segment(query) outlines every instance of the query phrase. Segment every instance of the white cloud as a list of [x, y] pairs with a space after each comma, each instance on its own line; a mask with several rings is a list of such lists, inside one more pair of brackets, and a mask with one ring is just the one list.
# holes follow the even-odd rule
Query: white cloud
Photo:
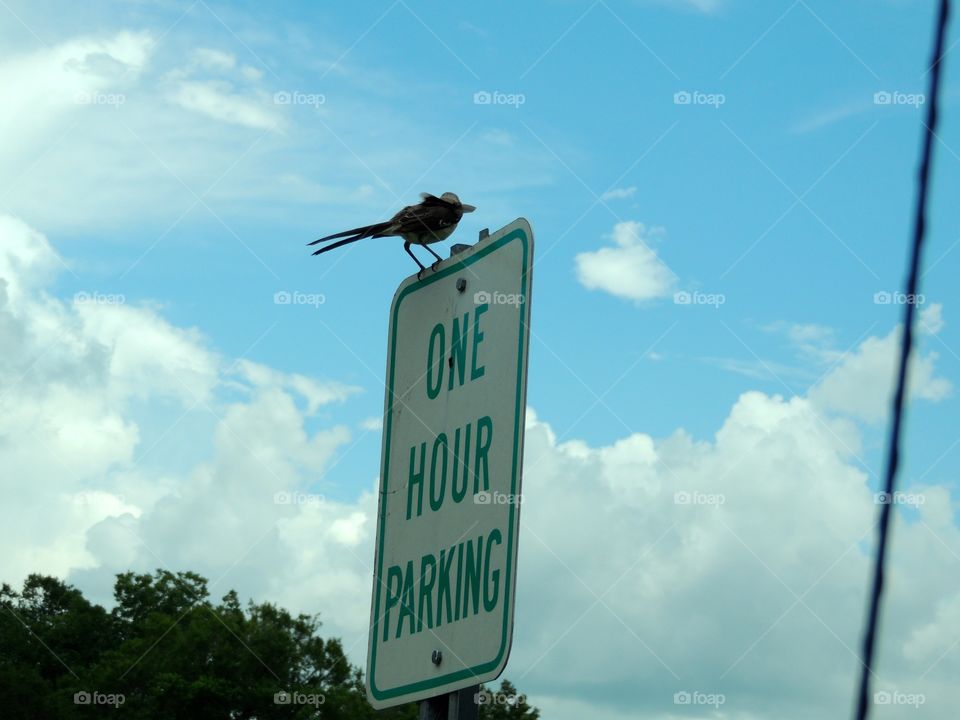
[[195, 64], [206, 69], [219, 70], [230, 70], [234, 68], [236, 64], [236, 59], [234, 54], [215, 49], [207, 48], [199, 48], [192, 54]]
[[870, 102], [859, 100], [854, 102], [850, 102], [823, 110], [813, 115], [803, 118], [792, 127], [790, 131], [796, 134], [806, 134], [838, 123], [849, 118], [869, 112], [876, 108]]
[[45, 237], [31, 228], [21, 220], [7, 215], [0, 215], [0, 236], [3, 240], [3, 252], [0, 252], [0, 287], [7, 302], [17, 306], [27, 301], [31, 294], [44, 287], [64, 264]]
[[381, 430], [383, 425], [382, 417], [378, 416], [364, 419], [360, 424], [360, 427], [365, 430], [373, 432]]
[[601, 200], [605, 201], [610, 200], [624, 199], [632, 197], [636, 192], [637, 188], [633, 186], [628, 187], [611, 189], [605, 192], [601, 195]]
[[[159, 218], [168, 225], [196, 199], [189, 187], [198, 194], [219, 179], [217, 195], [249, 194], [251, 189], [272, 187], [273, 176], [258, 164], [256, 152], [245, 158], [253, 169], [220, 177], [255, 138], [249, 131], [284, 127], [284, 117], [252, 68], [238, 67], [231, 53], [202, 48], [191, 54], [185, 64], [172, 70], [159, 67], [164, 59], [155, 57], [159, 45], [150, 33], [125, 31], [98, 37], [79, 37], [35, 52], [8, 56], [0, 61], [0, 83], [4, 88], [4, 102], [0, 108], [0, 135], [17, 140], [0, 144], [0, 186], [7, 188], [3, 204], [19, 216], [52, 229], [96, 227], [99, 232], [121, 219], [135, 218], [139, 231]], [[264, 152], [270, 145], [265, 141], [258, 144]], [[216, 197], [208, 197], [204, 201], [213, 206]]]
[[[148, 63], [154, 48], [154, 39], [150, 33], [124, 31], [108, 37], [81, 37], [23, 55], [10, 57], [0, 62], [0, 86], [4, 87], [4, 101], [0, 106], [0, 133], [5, 137], [17, 137], [19, 143], [36, 139], [49, 132], [60, 116], [93, 104], [97, 93], [119, 94], [135, 82]], [[6, 150], [0, 157], [12, 154], [14, 143], [4, 143]]]
[[[828, 717], [846, 713], [854, 683], [875, 511], [871, 484], [851, 453], [859, 451], [859, 432], [853, 423], [824, 415], [807, 397], [783, 398], [750, 391], [739, 398], [713, 441], [699, 443], [681, 430], [660, 441], [638, 432], [609, 446], [591, 447], [579, 441], [559, 444], [550, 425], [534, 417], [527, 427], [519, 594], [515, 648], [506, 674], [560, 719], [579, 717], [583, 706], [600, 718], [674, 717], [673, 693], [683, 690], [725, 694], [724, 718]], [[927, 694], [926, 716], [947, 719], [959, 694], [951, 679], [960, 667], [960, 656], [948, 655], [933, 665], [956, 639], [957, 600], [939, 601], [940, 574], [955, 566], [960, 536], [952, 518], [950, 493], [944, 488], [909, 488], [925, 497], [918, 521], [898, 525], [883, 628], [884, 660], [877, 687]]]
[[314, 415], [320, 406], [336, 402], [343, 402], [350, 396], [361, 391], [359, 387], [346, 385], [335, 382], [326, 382], [322, 383], [301, 374], [293, 374], [283, 373], [267, 366], [244, 359], [235, 364], [236, 372], [254, 387], [261, 390], [293, 390], [307, 401], [306, 415]]
[[185, 109], [198, 112], [218, 121], [236, 124], [256, 129], [273, 130], [279, 126], [281, 118], [275, 110], [267, 105], [268, 101], [265, 96], [254, 98], [234, 92], [234, 87], [230, 82], [217, 80], [199, 81], [184, 81], [179, 82], [170, 95], [171, 100]]
[[769, 360], [711, 357], [703, 357], [704, 362], [720, 368], [743, 376], [768, 382], [789, 383], [793, 381], [809, 383], [817, 380], [817, 374], [806, 367], [793, 366]]
[[[849, 353], [838, 358], [836, 365], [810, 392], [811, 400], [824, 409], [847, 414], [871, 423], [882, 421], [889, 411], [895, 380], [896, 364], [899, 358], [901, 330], [897, 327], [884, 337], [869, 337]], [[915, 350], [912, 354], [908, 382], [908, 390], [911, 397], [937, 402], [951, 395], [953, 387], [948, 379], [935, 375], [935, 365], [938, 355], [934, 352], [923, 354]], [[928, 311], [929, 331], [943, 326], [939, 308]]]
[[214, 120], [260, 130], [276, 130], [282, 126], [283, 119], [272, 99], [272, 95], [258, 86], [263, 73], [245, 65], [237, 71], [235, 55], [227, 52], [209, 48], [199, 48], [192, 53], [188, 64], [167, 73], [166, 78], [172, 85], [169, 95], [170, 101], [190, 111], [200, 113]]
[[[304, 487], [307, 478], [316, 478], [326, 468], [335, 449], [349, 438], [349, 431], [337, 426], [307, 434], [303, 421], [321, 406], [344, 400], [358, 388], [280, 372], [246, 360], [230, 365], [208, 347], [199, 330], [174, 326], [151, 308], [126, 304], [60, 301], [45, 292], [59, 262], [47, 239], [18, 220], [0, 215], [0, 345], [6, 349], [0, 364], [0, 463], [5, 501], [0, 507], [0, 541], [9, 548], [1, 571], [8, 582], [36, 570], [61, 574], [81, 568], [155, 567], [158, 553], [172, 563], [193, 561], [230, 535], [228, 531], [264, 517], [289, 515], [291, 508], [274, 504], [273, 492]], [[200, 452], [212, 461], [186, 469], [174, 458], [155, 457], [153, 466], [140, 463], [177, 426], [207, 430]], [[225, 402], [228, 389], [244, 389], [242, 401]], [[190, 541], [182, 540], [184, 526], [200, 528]], [[139, 547], [137, 538], [150, 535], [146, 547]], [[304, 398], [305, 410], [298, 409], [295, 398]]]
[[580, 253], [575, 258], [578, 281], [588, 289], [600, 289], [618, 297], [640, 302], [666, 296], [672, 292], [676, 276], [647, 243], [654, 240], [656, 233], [647, 230], [643, 223], [628, 221], [615, 224], [612, 235], [614, 247], [605, 247], [593, 252]]
[[944, 328], [944, 321], [942, 315], [942, 304], [938, 303], [934, 303], [922, 309], [919, 314], [919, 320], [918, 324], [920, 331], [927, 334], [936, 335]]

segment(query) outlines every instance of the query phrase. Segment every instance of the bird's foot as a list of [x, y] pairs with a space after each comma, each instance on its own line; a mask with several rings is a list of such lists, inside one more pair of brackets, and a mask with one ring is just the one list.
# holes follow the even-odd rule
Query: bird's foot
[[433, 263], [432, 263], [430, 267], [433, 272], [436, 272], [437, 268], [442, 261], [438, 260]]
[[422, 268], [417, 272], [416, 276], [418, 281], [422, 280], [422, 275], [426, 268]]

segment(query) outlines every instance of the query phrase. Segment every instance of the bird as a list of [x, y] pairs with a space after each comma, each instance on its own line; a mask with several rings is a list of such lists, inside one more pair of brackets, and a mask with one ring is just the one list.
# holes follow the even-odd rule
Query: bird
[[418, 280], [426, 268], [411, 251], [411, 245], [422, 245], [437, 259], [431, 267], [435, 269], [442, 258], [428, 245], [446, 239], [453, 233], [464, 214], [475, 211], [475, 206], [463, 204], [454, 192], [445, 192], [438, 197], [428, 193], [421, 193], [421, 203], [404, 207], [389, 220], [329, 235], [310, 242], [308, 247], [330, 240], [338, 240], [316, 250], [312, 255], [318, 255], [365, 238], [375, 238], [397, 236], [404, 240], [404, 249], [420, 268], [417, 274]]

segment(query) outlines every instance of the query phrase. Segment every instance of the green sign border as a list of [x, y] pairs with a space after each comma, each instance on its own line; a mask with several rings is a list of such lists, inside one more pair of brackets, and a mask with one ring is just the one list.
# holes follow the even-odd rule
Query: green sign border
[[513, 457], [512, 462], [511, 494], [516, 495], [521, 460], [520, 453], [523, 428], [519, 425], [524, 408], [524, 372], [526, 364], [526, 326], [529, 321], [529, 307], [530, 299], [525, 291], [529, 281], [530, 236], [527, 231], [529, 224], [520, 219], [523, 224], [452, 265], [431, 275], [422, 282], [413, 282], [400, 290], [394, 300], [391, 314], [389, 340], [389, 370], [381, 481], [380, 530], [377, 546], [375, 576], [375, 600], [371, 615], [370, 659], [368, 665], [367, 687], [372, 697], [379, 701], [386, 701], [401, 696], [435, 688], [468, 677], [476, 677], [497, 668], [509, 652], [508, 639], [514, 589], [511, 585], [514, 555], [516, 503], [510, 503], [504, 591], [504, 606], [500, 648], [494, 659], [472, 667], [388, 690], [379, 690], [376, 686], [376, 654], [378, 639], [381, 600], [383, 551], [385, 535], [387, 494], [386, 486], [389, 475], [392, 419], [395, 394], [393, 390], [397, 341], [397, 320], [402, 300], [412, 293], [463, 269], [509, 243], [518, 239], [522, 244], [523, 250], [519, 293], [526, 299], [519, 306], [518, 358]]

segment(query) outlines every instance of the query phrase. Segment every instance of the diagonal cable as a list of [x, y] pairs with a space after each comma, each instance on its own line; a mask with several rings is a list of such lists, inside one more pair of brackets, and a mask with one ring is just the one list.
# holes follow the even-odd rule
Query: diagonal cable
[[[945, 38], [950, 9], [950, 0], [940, 0], [931, 65], [932, 69], [929, 87], [929, 97], [919, 172], [913, 236], [906, 292], [913, 297], [918, 291], [923, 243], [926, 233], [926, 218], [929, 184], [938, 111], [940, 83]], [[884, 572], [888, 543], [892, 503], [880, 504], [878, 544], [870, 593], [869, 608], [863, 640], [862, 661], [855, 719], [867, 720], [870, 710], [871, 669], [874, 659], [877, 627], [884, 582]], [[905, 406], [905, 389], [913, 340], [913, 325], [916, 303], [904, 303], [903, 332], [890, 430], [884, 490], [888, 497], [893, 497], [899, 464], [900, 438]]]

